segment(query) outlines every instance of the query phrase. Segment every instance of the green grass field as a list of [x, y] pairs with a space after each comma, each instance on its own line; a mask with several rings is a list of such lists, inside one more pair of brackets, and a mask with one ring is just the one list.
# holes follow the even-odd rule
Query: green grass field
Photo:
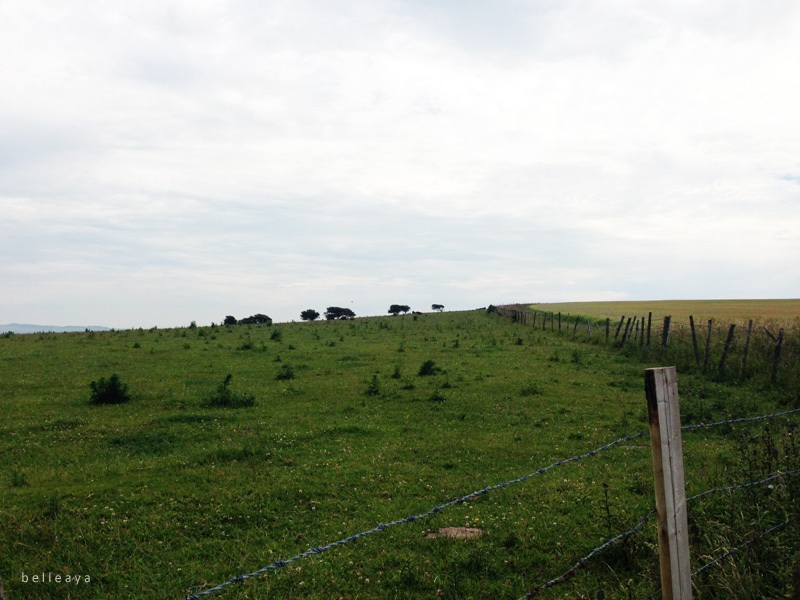
[[[609, 346], [524, 326], [485, 311], [293, 324], [0, 336], [0, 404], [0, 581], [8, 598], [180, 598], [308, 550], [432, 508], [489, 486], [532, 473], [554, 461], [587, 452], [622, 436], [647, 430], [642, 370], [659, 358], [625, 354]], [[653, 506], [651, 461], [647, 436], [470, 500], [423, 520], [403, 524], [224, 589], [211, 598], [516, 598], [563, 572], [598, 544], [636, 524]], [[787, 429], [774, 425], [770, 445], [736, 427], [690, 434], [684, 440], [689, 494], [757, 476], [771, 449], [788, 444]], [[570, 580], [540, 595], [548, 598], [643, 597], [658, 588], [655, 528], [651, 522], [642, 533], [608, 550]], [[769, 497], [747, 501], [731, 493], [698, 505], [692, 532], [697, 560], [787, 510], [795, 489], [780, 480]], [[795, 397], [784, 391], [716, 381], [690, 370], [678, 375], [685, 423], [783, 410]], [[731, 559], [698, 580], [698, 597], [723, 598], [725, 589], [789, 591], [797, 538], [795, 527], [758, 545], [763, 569], [752, 568], [752, 556]], [[114, 374], [129, 386], [130, 403], [91, 405], [90, 383]], [[254, 406], [235, 408], [208, 405], [229, 373], [229, 391], [255, 398]], [[443, 527], [479, 528], [483, 535], [472, 540], [427, 536]], [[772, 461], [784, 468], [798, 457], [788, 450]], [[788, 552], [786, 560], [767, 569], [767, 555]]]

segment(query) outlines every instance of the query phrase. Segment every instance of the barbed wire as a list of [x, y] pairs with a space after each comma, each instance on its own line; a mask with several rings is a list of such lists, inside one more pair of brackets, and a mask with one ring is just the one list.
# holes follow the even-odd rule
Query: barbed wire
[[578, 571], [585, 566], [598, 554], [607, 548], [641, 531], [656, 512], [652, 510], [636, 525], [632, 528], [608, 540], [600, 546], [595, 548], [585, 556], [578, 561], [575, 565], [565, 572], [545, 583], [537, 586], [520, 598], [519, 600], [526, 600], [536, 596], [543, 590], [562, 583], [570, 578]]
[[719, 556], [708, 562], [703, 565], [691, 574], [694, 577], [706, 569], [718, 563], [732, 554], [744, 548], [750, 544], [788, 525], [789, 521], [787, 518], [785, 521], [776, 525], [756, 536], [735, 547], [730, 549]]
[[751, 417], [737, 418], [721, 421], [709, 423], [702, 423], [691, 425], [682, 426], [682, 431], [689, 431], [737, 423], [749, 422], [753, 422], [790, 415], [800, 412], [800, 408], [797, 408], [781, 412], [758, 416], [759, 417]]
[[[427, 512], [379, 524], [375, 527], [322, 546], [310, 548], [304, 552], [287, 559], [280, 559], [255, 571], [234, 577], [214, 587], [189, 595], [186, 600], [195, 600], [251, 578], [286, 567], [293, 562], [312, 556], [319, 555], [334, 548], [351, 543], [359, 539], [384, 531], [388, 528], [429, 518], [445, 509], [474, 499], [486, 494], [542, 475], [555, 468], [592, 457], [616, 446], [643, 437], [646, 431], [620, 437], [591, 451], [554, 462], [533, 472], [511, 480], [488, 486], [435, 507]], [[539, 590], [554, 586], [570, 577], [604, 549], [628, 537], [641, 530], [652, 515], [648, 514], [637, 526], [618, 535], [592, 551], [564, 574], [536, 588], [535, 593]], [[682, 430], [688, 431], [737, 423], [752, 422], [789, 415], [800, 412], [800, 408], [776, 413], [754, 417], [738, 418], [715, 422], [684, 426]], [[729, 486], [706, 491], [691, 499], [714, 492], [745, 487], [766, 481], [766, 480], [735, 486]], [[788, 473], [784, 472], [766, 479], [773, 479]]]
[[293, 562], [312, 556], [318, 555], [337, 547], [386, 530], [391, 527], [425, 519], [434, 515], [449, 507], [469, 501], [493, 491], [526, 481], [534, 477], [542, 475], [555, 468], [570, 463], [592, 457], [604, 451], [626, 442], [642, 437], [644, 432], [625, 436], [585, 453], [560, 460], [529, 474], [507, 481], [492, 485], [436, 506], [427, 512], [380, 524], [373, 528], [336, 541], [323, 546], [312, 548], [302, 553], [287, 559], [279, 559], [271, 564], [250, 573], [240, 575], [211, 588], [188, 596], [186, 600], [194, 600], [221, 590], [229, 586], [271, 571], [277, 570], [287, 566]]
[[[569, 569], [560, 575], [543, 584], [537, 586], [519, 599], [521, 600], [535, 597], [541, 591], [562, 583], [572, 577], [575, 573], [588, 564], [590, 560], [609, 547], [641, 531], [656, 512], [652, 510], [634, 527], [608, 540], [600, 546], [596, 547]], [[800, 472], [800, 468], [787, 471], [780, 471], [765, 478], [755, 481], [710, 489], [699, 493], [687, 498], [687, 503], [691, 502], [710, 494], [727, 491], [733, 491], [766, 483], [784, 476]], [[698, 572], [711, 565], [706, 563]], [[649, 596], [648, 599], [652, 598], [659, 590]], [[721, 560], [724, 556], [715, 561]]]
[[800, 468], [786, 471], [780, 471], [763, 479], [746, 483], [714, 488], [710, 489], [687, 498], [687, 502], [693, 501], [710, 494], [718, 492], [729, 491], [733, 491], [769, 482], [784, 476], [800, 472]]

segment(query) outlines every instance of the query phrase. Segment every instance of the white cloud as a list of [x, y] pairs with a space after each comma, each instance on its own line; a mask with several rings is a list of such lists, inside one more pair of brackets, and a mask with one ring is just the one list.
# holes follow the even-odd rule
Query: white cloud
[[[83, 323], [105, 314], [111, 327], [218, 320], [235, 308], [290, 319], [303, 308], [347, 297], [373, 315], [391, 302], [476, 306], [504, 300], [664, 297], [798, 296], [792, 265], [800, 254], [798, 199], [800, 171], [800, 80], [792, 75], [800, 48], [800, 10], [793, 1], [679, 2], [425, 2], [397, 0], [227, 2], [57, 3], [51, 0], [9, 0], [0, 6], [0, 241], [1, 311], [11, 320]], [[708, 278], [711, 270], [738, 276]]]

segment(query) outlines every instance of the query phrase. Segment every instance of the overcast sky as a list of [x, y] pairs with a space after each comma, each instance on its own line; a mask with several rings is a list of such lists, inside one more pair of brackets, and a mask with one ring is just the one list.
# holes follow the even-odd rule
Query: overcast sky
[[203, 324], [264, 312], [279, 321], [297, 319], [304, 308], [350, 307], [359, 315], [385, 314], [393, 302], [428, 311], [432, 302], [462, 310], [505, 302], [800, 297], [800, 4], [794, 0], [339, 0], [153, 0], [0, 0], [0, 321], [63, 325], [102, 325], [119, 328]]

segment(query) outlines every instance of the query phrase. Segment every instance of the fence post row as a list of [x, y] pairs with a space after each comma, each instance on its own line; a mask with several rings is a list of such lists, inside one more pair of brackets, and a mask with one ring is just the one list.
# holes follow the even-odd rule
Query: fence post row
[[[621, 317], [615, 329], [614, 338], [615, 345], [622, 347], [629, 343], [639, 341], [640, 346], [650, 349], [652, 333], [652, 312], [648, 312], [645, 343], [645, 316]], [[492, 306], [489, 311], [511, 318], [513, 322], [531, 326], [535, 329], [539, 326], [538, 311], [532, 312], [506, 306]], [[785, 334], [784, 328], [779, 329], [777, 336], [764, 327], [764, 331], [775, 343], [772, 359], [771, 383], [776, 384]], [[730, 323], [717, 369], [720, 378], [725, 375], [728, 358], [734, 343], [735, 324]], [[753, 329], [753, 320], [750, 319], [747, 327], [739, 370], [739, 380], [743, 381], [746, 376], [750, 345]], [[713, 320], [708, 318], [702, 365], [702, 372], [708, 372], [711, 355], [711, 340], [713, 329]], [[698, 328], [693, 315], [689, 315], [689, 321], [695, 364], [700, 367], [700, 354]], [[668, 346], [671, 326], [671, 316], [665, 316], [661, 333], [661, 351], [666, 351]], [[605, 327], [605, 341], [610, 343], [611, 318], [606, 318]], [[572, 337], [576, 336], [581, 317], [577, 314], [572, 323]], [[541, 311], [541, 329], [546, 332], [548, 313]], [[588, 339], [592, 339], [593, 330], [591, 320], [587, 318], [586, 323]], [[550, 312], [550, 329], [555, 332], [556, 312]], [[559, 310], [557, 314], [558, 332], [562, 332], [562, 314]], [[566, 323], [566, 332], [569, 333], [570, 314], [563, 316]]]
[[690, 600], [692, 596], [687, 514], [683, 462], [681, 429], [676, 371], [675, 367], [645, 369], [645, 388], [648, 407], [658, 522], [658, 539], [661, 586], [663, 600]]

